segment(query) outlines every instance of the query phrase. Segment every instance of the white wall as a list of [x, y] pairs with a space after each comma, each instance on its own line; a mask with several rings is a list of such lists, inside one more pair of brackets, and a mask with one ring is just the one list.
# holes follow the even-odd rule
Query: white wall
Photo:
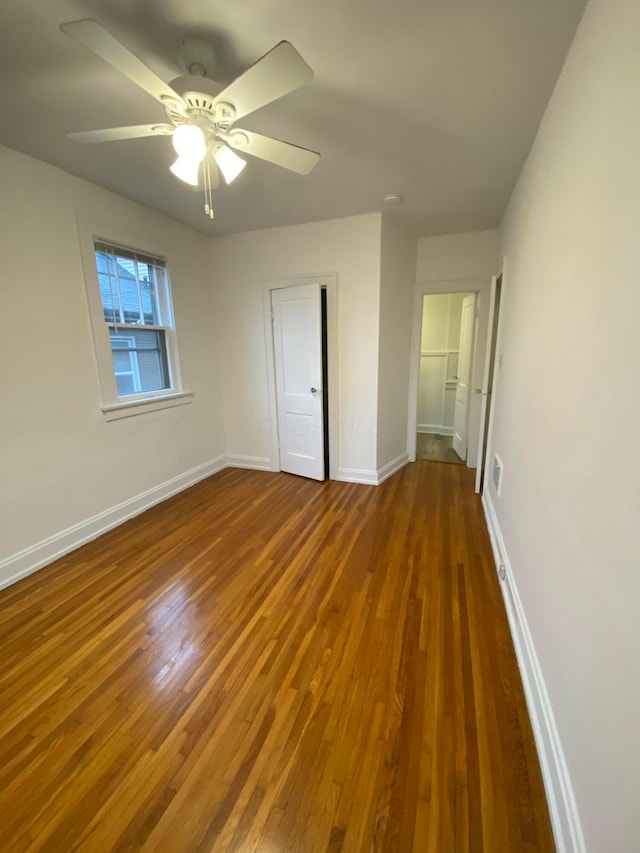
[[490, 279], [496, 270], [499, 245], [499, 236], [496, 230], [479, 231], [422, 238], [418, 241], [416, 278], [418, 282], [426, 281], [441, 281], [486, 278]]
[[502, 496], [491, 495], [546, 685], [583, 825], [588, 851], [640, 851], [637, 790], [640, 767], [640, 547], [637, 540], [640, 520], [640, 166], [640, 50], [640, 4], [626, 0], [594, 0], [588, 6], [532, 150], [507, 211], [502, 228], [502, 250], [508, 257], [505, 297], [503, 364], [498, 376], [493, 447], [502, 457], [504, 468]]
[[[0, 384], [2, 399], [0, 458], [0, 560], [204, 463], [225, 451], [217, 378], [219, 360], [209, 326], [211, 299], [204, 273], [206, 239], [160, 215], [51, 166], [5, 148], [0, 148], [0, 184], [2, 191], [0, 214]], [[192, 404], [107, 423], [100, 410], [99, 386], [87, 310], [76, 214], [120, 230], [135, 245], [136, 235], [171, 248], [170, 270], [181, 362], [187, 386], [196, 393]], [[0, 584], [12, 575], [11, 565], [5, 565]]]
[[381, 237], [380, 308], [378, 374], [378, 429], [377, 466], [379, 470], [402, 457], [406, 458], [410, 351], [413, 289], [416, 265], [416, 239], [406, 233], [393, 217], [383, 213]]
[[224, 386], [224, 406], [229, 455], [276, 466], [277, 460], [271, 458], [269, 392], [265, 359], [266, 347], [272, 343], [264, 339], [263, 280], [317, 275], [329, 272], [337, 273], [338, 304], [339, 438], [339, 465], [342, 471], [375, 472], [377, 465], [377, 374], [379, 329], [381, 213], [341, 219], [258, 231], [214, 238], [209, 248], [210, 283], [214, 290], [216, 329], [225, 353]]
[[[416, 280], [419, 293], [434, 293], [471, 290], [478, 292], [478, 315], [471, 388], [482, 387], [487, 336], [491, 279], [496, 271], [499, 261], [499, 236], [496, 230], [483, 231], [421, 238], [418, 242]], [[477, 438], [479, 434], [481, 398], [473, 393], [470, 403], [468, 432], [469, 438], [467, 465], [474, 468], [477, 464]]]

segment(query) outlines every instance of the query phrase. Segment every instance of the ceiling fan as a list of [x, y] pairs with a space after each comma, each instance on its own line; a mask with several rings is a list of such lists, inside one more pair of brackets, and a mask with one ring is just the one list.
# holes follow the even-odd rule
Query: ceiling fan
[[215, 60], [215, 54], [209, 46], [198, 40], [185, 40], [181, 63], [191, 76], [194, 88], [180, 93], [167, 84], [99, 23], [91, 18], [61, 24], [60, 29], [68, 36], [81, 43], [161, 103], [170, 122], [71, 132], [66, 136], [78, 142], [94, 143], [146, 137], [171, 135], [177, 158], [170, 168], [177, 177], [197, 188], [201, 171], [205, 192], [205, 213], [213, 219], [211, 192], [219, 186], [219, 170], [229, 184], [247, 164], [235, 151], [245, 153], [301, 174], [308, 174], [320, 158], [320, 154], [301, 147], [234, 126], [235, 121], [311, 81], [314, 73], [288, 41], [282, 41], [218, 94], [212, 94], [205, 78]]

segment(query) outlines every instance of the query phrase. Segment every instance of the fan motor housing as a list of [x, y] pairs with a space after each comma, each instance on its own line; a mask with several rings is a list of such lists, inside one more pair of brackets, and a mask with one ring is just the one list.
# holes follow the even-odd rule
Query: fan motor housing
[[167, 115], [173, 124], [177, 126], [189, 120], [199, 120], [198, 123], [204, 123], [210, 130], [226, 132], [230, 127], [235, 117], [235, 109], [231, 103], [223, 101], [216, 102], [215, 97], [209, 94], [198, 91], [186, 91], [181, 95], [186, 107], [178, 101], [165, 101], [164, 104]]

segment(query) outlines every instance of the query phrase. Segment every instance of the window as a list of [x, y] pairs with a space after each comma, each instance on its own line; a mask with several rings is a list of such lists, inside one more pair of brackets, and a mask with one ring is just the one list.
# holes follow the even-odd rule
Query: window
[[[128, 247], [110, 239], [91, 234], [91, 274], [86, 278], [103, 400], [102, 409], [108, 420], [188, 402], [191, 395], [183, 390], [180, 381], [167, 262], [163, 256], [141, 249]], [[89, 252], [86, 233], [83, 248], [87, 267]]]
[[100, 241], [95, 241], [94, 248], [104, 320], [108, 326], [118, 398], [122, 398], [138, 394], [172, 389], [166, 338], [170, 330], [166, 265], [162, 259], [154, 258]]

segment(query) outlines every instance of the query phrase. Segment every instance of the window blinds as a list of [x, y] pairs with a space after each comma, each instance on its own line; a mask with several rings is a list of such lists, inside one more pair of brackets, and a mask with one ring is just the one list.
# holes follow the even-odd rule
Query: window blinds
[[133, 249], [99, 239], [94, 239], [94, 248], [96, 252], [100, 252], [111, 255], [165, 269], [166, 267], [166, 262], [164, 258], [143, 253]]

